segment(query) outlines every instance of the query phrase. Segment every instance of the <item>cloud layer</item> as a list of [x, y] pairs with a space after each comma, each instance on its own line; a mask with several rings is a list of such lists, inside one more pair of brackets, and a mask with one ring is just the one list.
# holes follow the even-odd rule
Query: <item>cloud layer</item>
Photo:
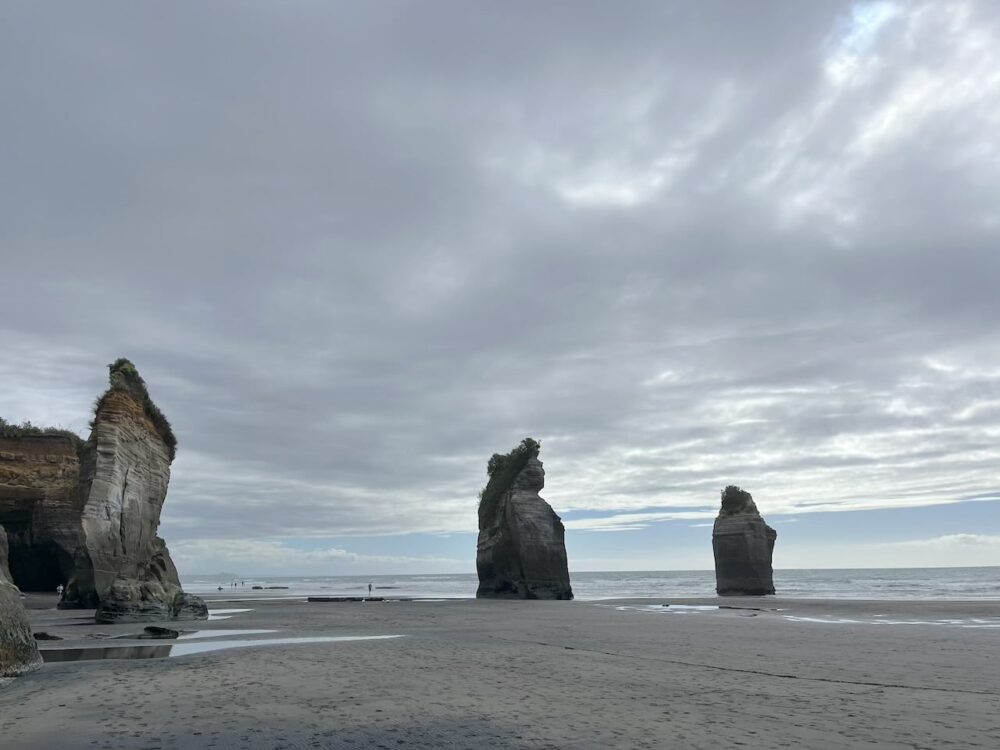
[[163, 530], [175, 545], [205, 539], [272, 539], [472, 531], [487, 457], [529, 435], [542, 439], [549, 498], [575, 530], [630, 529], [669, 519], [704, 520], [727, 482], [749, 487], [767, 514], [947, 503], [996, 492], [1000, 447], [1000, 353], [996, 293], [1000, 269], [1000, 7], [983, 2], [839, 3], [558, 3], [523, 9], [460, 2], [347, 4], [280, 3], [63, 6], [9, 3], [0, 13], [0, 84], [6, 104], [0, 127], [0, 232], [5, 302], [0, 324], [0, 415], [84, 429], [90, 401], [104, 386], [103, 364], [123, 355], [136, 361], [181, 440]]

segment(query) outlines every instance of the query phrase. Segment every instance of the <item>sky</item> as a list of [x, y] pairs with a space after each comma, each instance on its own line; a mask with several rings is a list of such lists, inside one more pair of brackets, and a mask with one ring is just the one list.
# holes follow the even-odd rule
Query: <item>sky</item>
[[732, 483], [749, 490], [778, 537], [774, 563], [779, 568], [1000, 564], [1000, 5], [991, 0], [911, 2], [389, 2], [41, 3], [13, 0], [0, 5], [0, 284], [0, 416], [86, 432], [92, 401], [106, 387], [107, 363], [122, 355], [135, 362], [180, 440], [160, 529], [182, 573], [311, 574], [474, 572], [478, 496], [488, 458], [530, 435], [542, 442], [547, 498], [566, 523], [570, 570], [708, 569], [720, 488]]

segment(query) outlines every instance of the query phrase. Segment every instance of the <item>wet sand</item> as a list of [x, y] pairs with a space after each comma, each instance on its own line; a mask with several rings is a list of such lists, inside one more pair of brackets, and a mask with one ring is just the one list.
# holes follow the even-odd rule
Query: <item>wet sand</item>
[[[1000, 602], [855, 602], [714, 598], [668, 601], [687, 606], [727, 605], [738, 609], [664, 611], [649, 600], [610, 602], [503, 602], [483, 601], [334, 603], [275, 600], [210, 604], [213, 608], [254, 608], [224, 620], [172, 625], [188, 630], [273, 630], [246, 635], [247, 640], [397, 635], [402, 637], [253, 646], [155, 658], [49, 663], [40, 671], [0, 689], [3, 748], [40, 748], [678, 748], [777, 747], [996, 748], [1000, 730]], [[172, 641], [109, 640], [93, 636], [141, 633], [140, 625], [95, 625], [81, 612], [56, 612], [52, 598], [31, 597], [28, 602], [34, 627], [67, 638], [41, 644], [43, 648], [165, 646]], [[201, 634], [175, 643], [209, 643]]]

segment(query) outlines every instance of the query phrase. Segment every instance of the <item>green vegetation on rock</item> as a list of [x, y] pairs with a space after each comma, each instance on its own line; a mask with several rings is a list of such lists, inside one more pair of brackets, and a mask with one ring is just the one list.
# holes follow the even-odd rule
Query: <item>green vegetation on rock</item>
[[76, 444], [82, 442], [80, 436], [71, 431], [57, 428], [45, 427], [41, 427], [34, 425], [29, 421], [22, 422], [21, 424], [13, 424], [0, 417], [0, 437], [5, 438], [20, 438], [32, 436], [59, 436], [68, 438]]
[[170, 458], [172, 461], [176, 454], [177, 441], [170, 424], [166, 417], [150, 398], [146, 384], [135, 366], [129, 359], [120, 358], [108, 365], [110, 388], [96, 401], [94, 409], [96, 415], [100, 410], [106, 398], [115, 391], [124, 391], [128, 393], [141, 403], [145, 414], [153, 424], [158, 434], [168, 448]]
[[480, 514], [487, 512], [491, 513], [494, 506], [501, 496], [509, 490], [518, 474], [522, 471], [530, 459], [538, 457], [540, 450], [540, 442], [528, 437], [507, 454], [493, 454], [488, 463], [487, 470], [489, 478], [487, 485], [480, 493]]
[[729, 485], [722, 490], [721, 495], [721, 508], [720, 515], [734, 515], [744, 513], [754, 513], [758, 512], [751, 494], [734, 485]]

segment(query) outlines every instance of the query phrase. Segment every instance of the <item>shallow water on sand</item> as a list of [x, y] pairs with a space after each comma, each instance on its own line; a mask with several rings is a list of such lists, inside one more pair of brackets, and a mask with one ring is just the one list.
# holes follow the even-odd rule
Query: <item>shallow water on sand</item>
[[828, 624], [897, 625], [926, 625], [971, 628], [1000, 629], [1000, 619], [980, 618], [967, 618], [963, 619], [945, 618], [925, 620], [883, 619], [881, 615], [875, 615], [870, 619], [841, 618], [837, 617], [810, 617], [785, 615], [784, 619], [794, 622]]
[[200, 630], [181, 633], [176, 640], [184, 640], [225, 637], [256, 635], [269, 634], [278, 632], [278, 630], [270, 629], [221, 629], [219, 630]]
[[[907, 619], [893, 618], [880, 614], [862, 617], [843, 617], [831, 615], [808, 616], [784, 614], [780, 616], [788, 622], [833, 625], [876, 625], [905, 626], [909, 625], [940, 626], [987, 629], [1000, 629], [1000, 618], [953, 618]], [[630, 605], [614, 606], [615, 611], [624, 612], [631, 611], [645, 613], [673, 615], [711, 615], [711, 613], [734, 614], [745, 616], [755, 616], [759, 613], [780, 613], [785, 610], [778, 608], [756, 607], [749, 606], [656, 604], [654, 605]]]
[[209, 611], [208, 621], [213, 621], [229, 619], [234, 615], [253, 611], [253, 609], [214, 609], [214, 608]]
[[45, 663], [56, 662], [81, 661], [112, 659], [140, 659], [177, 657], [235, 648], [277, 646], [396, 639], [403, 635], [379, 635], [372, 636], [303, 637], [264, 639], [247, 639], [199, 642], [179, 644], [174, 643], [157, 645], [100, 647], [90, 648], [49, 648], [41, 651]]

